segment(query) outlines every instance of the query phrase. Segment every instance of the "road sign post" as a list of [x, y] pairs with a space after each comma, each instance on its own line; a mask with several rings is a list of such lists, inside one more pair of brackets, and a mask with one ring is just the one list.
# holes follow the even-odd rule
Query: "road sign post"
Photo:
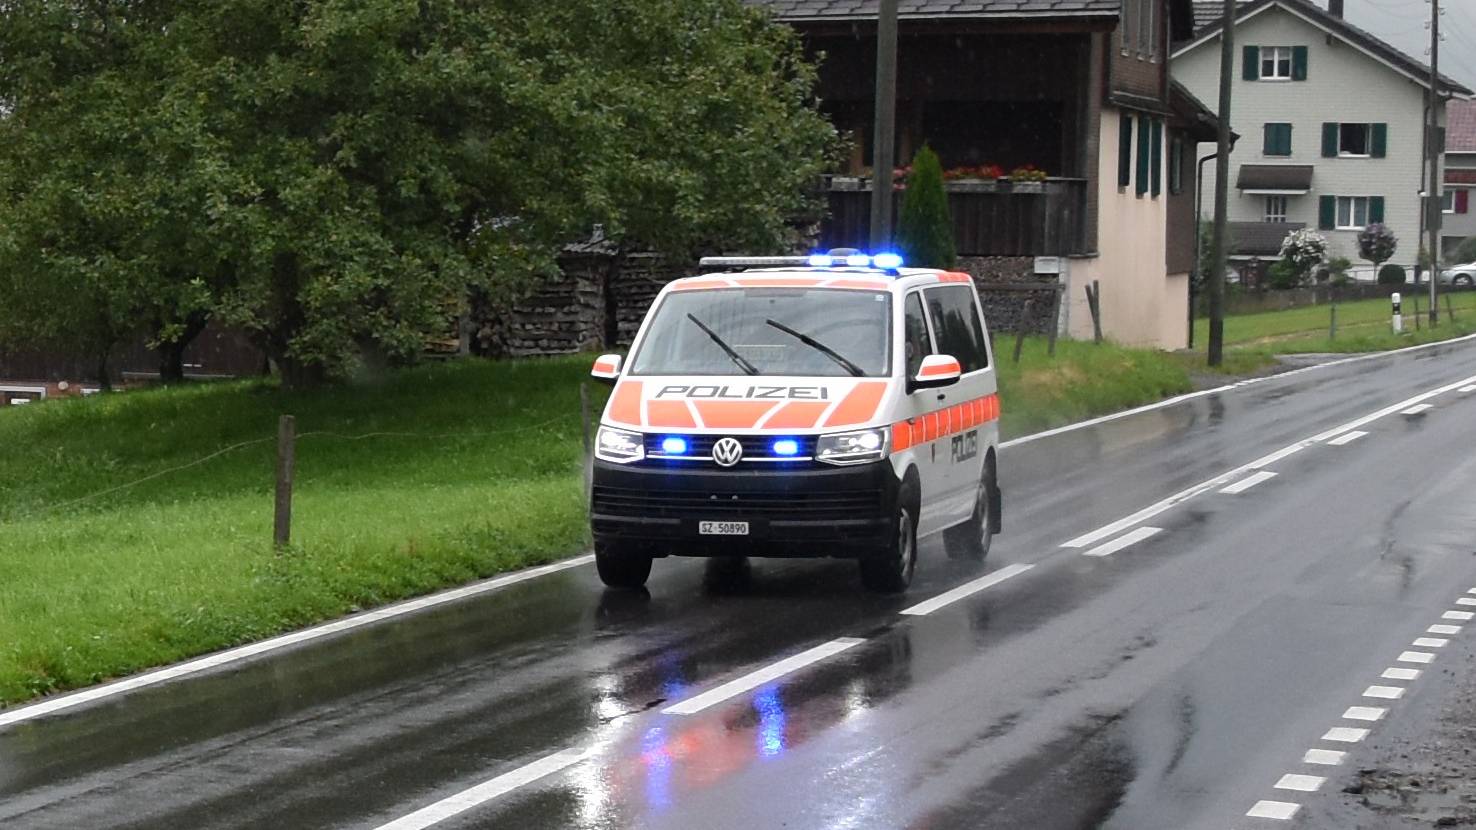
[[1402, 333], [1401, 295], [1398, 291], [1391, 294], [1392, 310], [1392, 331], [1397, 334]]

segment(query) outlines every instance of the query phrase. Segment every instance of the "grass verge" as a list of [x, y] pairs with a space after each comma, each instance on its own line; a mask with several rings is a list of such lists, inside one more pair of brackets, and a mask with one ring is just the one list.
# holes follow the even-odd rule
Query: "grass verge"
[[[1348, 353], [1378, 351], [1446, 339], [1476, 332], [1476, 292], [1449, 293], [1456, 316], [1450, 321], [1443, 299], [1440, 310], [1441, 324], [1432, 330], [1423, 320], [1417, 330], [1412, 299], [1407, 293], [1403, 307], [1406, 332], [1400, 335], [1392, 333], [1390, 302], [1380, 299], [1337, 304], [1337, 335], [1330, 338], [1331, 309], [1326, 305], [1226, 317], [1224, 333], [1228, 356], [1237, 355], [1243, 360], [1292, 353]], [[1196, 320], [1195, 342], [1201, 353], [1208, 338], [1208, 320]], [[1422, 299], [1421, 310], [1427, 310]]]

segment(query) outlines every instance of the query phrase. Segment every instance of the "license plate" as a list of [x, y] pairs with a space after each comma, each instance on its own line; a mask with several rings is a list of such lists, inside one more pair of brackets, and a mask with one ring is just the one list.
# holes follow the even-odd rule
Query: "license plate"
[[749, 522], [716, 521], [701, 521], [699, 525], [699, 535], [749, 535]]

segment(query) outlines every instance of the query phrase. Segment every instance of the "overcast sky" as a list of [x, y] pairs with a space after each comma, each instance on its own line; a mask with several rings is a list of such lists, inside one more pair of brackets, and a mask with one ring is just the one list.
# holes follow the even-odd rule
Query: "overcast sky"
[[[1378, 36], [1423, 63], [1428, 64], [1430, 35], [1428, 24], [1430, 17], [1430, 4], [1428, 0], [1345, 0], [1345, 16], [1349, 22]], [[1444, 74], [1476, 90], [1476, 0], [1442, 0], [1440, 70]]]

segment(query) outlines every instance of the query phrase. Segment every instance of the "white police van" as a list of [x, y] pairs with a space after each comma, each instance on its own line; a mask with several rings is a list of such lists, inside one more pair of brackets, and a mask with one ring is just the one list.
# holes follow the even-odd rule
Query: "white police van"
[[633, 588], [645, 584], [654, 558], [669, 556], [787, 556], [856, 558], [865, 587], [880, 592], [904, 591], [915, 570], [918, 538], [944, 532], [949, 556], [982, 560], [1000, 526], [1001, 500], [997, 467], [999, 405], [991, 344], [973, 281], [967, 274], [903, 267], [899, 256], [839, 250], [809, 257], [703, 258], [704, 275], [673, 281], [658, 295], [628, 353], [598, 357], [592, 375], [615, 385], [599, 424], [592, 481], [591, 520], [599, 573], [606, 585]]

